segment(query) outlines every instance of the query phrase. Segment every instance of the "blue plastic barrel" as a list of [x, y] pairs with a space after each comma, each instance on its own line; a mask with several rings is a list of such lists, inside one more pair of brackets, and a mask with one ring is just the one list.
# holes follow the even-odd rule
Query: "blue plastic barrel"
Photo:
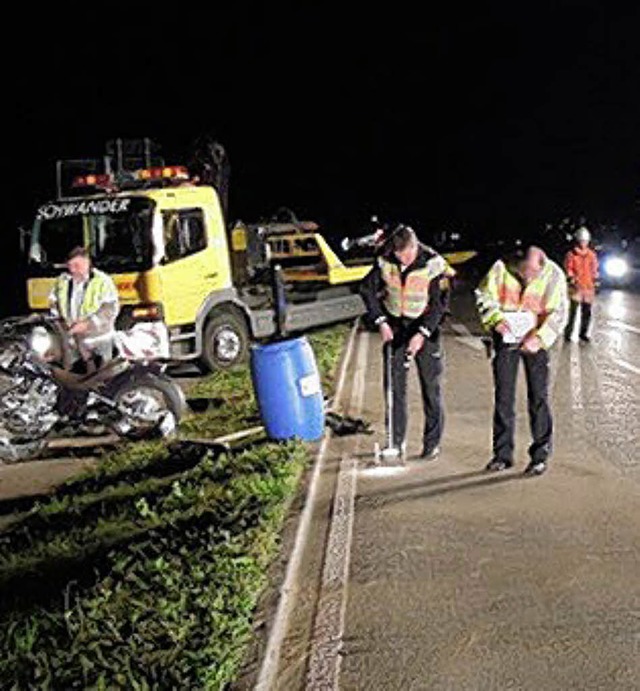
[[295, 437], [310, 441], [317, 440], [322, 436], [324, 427], [324, 402], [320, 379], [313, 351], [305, 336], [264, 345], [253, 345], [251, 351], [251, 367], [253, 382], [262, 420], [268, 435], [273, 439], [283, 440]]

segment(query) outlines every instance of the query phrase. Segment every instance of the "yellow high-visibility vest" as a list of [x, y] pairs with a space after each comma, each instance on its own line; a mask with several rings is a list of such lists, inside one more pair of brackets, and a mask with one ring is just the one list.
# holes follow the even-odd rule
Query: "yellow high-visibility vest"
[[[104, 297], [113, 291], [111, 278], [105, 273], [96, 269], [92, 269], [90, 278], [86, 286], [81, 304], [79, 317], [84, 318], [97, 312], [104, 301]], [[69, 275], [63, 274], [56, 279], [55, 292], [58, 312], [63, 319], [69, 320], [69, 304], [70, 290], [72, 281]]]
[[429, 301], [429, 289], [431, 281], [442, 276], [447, 276], [454, 273], [445, 260], [439, 255], [434, 255], [423, 267], [410, 271], [406, 276], [404, 282], [400, 267], [395, 263], [384, 258], [379, 259], [382, 276], [385, 286], [385, 295], [383, 301], [386, 309], [389, 314], [395, 317], [417, 318], [426, 311]]
[[496, 261], [476, 291], [477, 302], [482, 324], [488, 330], [493, 328], [504, 319], [504, 313], [512, 311], [529, 311], [537, 317], [537, 334], [546, 349], [551, 346], [564, 326], [566, 318], [567, 290], [566, 278], [561, 268], [551, 260], [546, 259], [540, 275], [524, 286], [501, 259]]

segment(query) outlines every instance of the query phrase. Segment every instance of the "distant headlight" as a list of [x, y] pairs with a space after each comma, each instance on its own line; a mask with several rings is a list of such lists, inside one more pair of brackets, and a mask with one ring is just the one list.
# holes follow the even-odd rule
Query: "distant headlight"
[[39, 357], [44, 358], [53, 347], [53, 340], [49, 332], [43, 327], [38, 326], [33, 329], [30, 338], [30, 344], [31, 348]]
[[625, 259], [618, 257], [612, 257], [605, 261], [604, 269], [606, 274], [611, 278], [622, 278], [629, 272], [629, 264]]

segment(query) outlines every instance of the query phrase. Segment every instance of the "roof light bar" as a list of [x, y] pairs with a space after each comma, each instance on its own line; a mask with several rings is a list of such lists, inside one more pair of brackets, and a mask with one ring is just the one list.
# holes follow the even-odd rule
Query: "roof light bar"
[[74, 188], [100, 188], [113, 191], [121, 187], [130, 186], [136, 182], [149, 182], [166, 180], [179, 181], [190, 181], [189, 172], [185, 166], [177, 166], [160, 166], [141, 169], [133, 172], [115, 176], [109, 173], [105, 174], [86, 174], [75, 177], [70, 185]]
[[176, 179], [188, 180], [189, 176], [188, 169], [184, 166], [162, 166], [142, 169], [136, 172], [137, 179], [141, 180]]
[[72, 188], [89, 187], [100, 187], [107, 188], [112, 186], [114, 182], [112, 174], [89, 174], [77, 176], [72, 180]]

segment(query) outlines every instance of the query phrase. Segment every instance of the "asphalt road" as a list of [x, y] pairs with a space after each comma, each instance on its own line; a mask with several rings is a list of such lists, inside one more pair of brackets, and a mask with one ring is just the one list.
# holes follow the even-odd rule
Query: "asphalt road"
[[[556, 445], [548, 474], [531, 480], [522, 477], [529, 439], [523, 378], [519, 383], [516, 469], [496, 476], [481, 470], [490, 458], [492, 386], [489, 363], [473, 332], [473, 319], [463, 298], [453, 307], [456, 320], [445, 339], [447, 420], [442, 456], [434, 463], [410, 461], [405, 469], [383, 470], [367, 469], [373, 444], [370, 436], [332, 441], [298, 590], [298, 598], [283, 650], [277, 687], [283, 689], [414, 690], [628, 690], [640, 688], [640, 316], [640, 295], [614, 291], [600, 295], [591, 345], [559, 343], [552, 358]], [[365, 384], [360, 407], [351, 390], [345, 394], [346, 408], [374, 422], [378, 436], [382, 436], [381, 363], [378, 336], [366, 335], [367, 342], [357, 348], [349, 377], [356, 389], [359, 376]], [[420, 404], [416, 385], [411, 388], [410, 454], [420, 451]]]

